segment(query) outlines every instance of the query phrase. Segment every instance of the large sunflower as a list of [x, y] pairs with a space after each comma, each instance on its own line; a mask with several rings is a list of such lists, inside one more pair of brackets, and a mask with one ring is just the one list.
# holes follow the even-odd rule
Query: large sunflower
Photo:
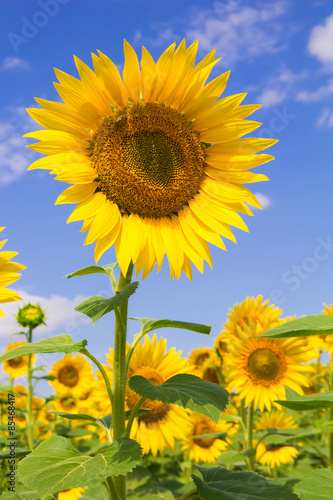
[[[163, 403], [159, 401], [146, 399], [141, 406], [151, 411], [136, 418], [133, 423], [130, 437], [138, 441], [142, 448], [144, 453], [151, 451], [154, 456], [163, 452], [164, 448], [174, 449], [175, 439], [181, 439], [188, 428], [190, 424], [188, 413], [185, 409], [173, 404]], [[128, 378], [137, 375], [143, 376], [156, 385], [160, 385], [176, 374], [191, 372], [191, 368], [187, 366], [186, 358], [180, 358], [181, 352], [176, 352], [175, 348], [166, 351], [166, 340], [162, 338], [158, 341], [155, 333], [151, 340], [146, 334], [144, 342], [139, 342], [130, 360]], [[141, 397], [127, 386], [126, 393], [126, 410], [132, 410]], [[109, 365], [113, 368], [113, 351], [111, 348], [107, 357]], [[109, 414], [109, 406], [103, 410]]]
[[75, 357], [70, 354], [65, 356], [53, 365], [49, 375], [56, 377], [49, 382], [54, 388], [58, 396], [73, 396], [77, 398], [83, 397], [92, 384], [96, 382], [90, 363], [87, 361], [83, 355], [77, 354]]
[[[19, 252], [9, 251], [0, 251], [0, 303], [4, 303], [22, 300], [17, 292], [4, 288], [16, 281], [20, 278], [21, 274], [17, 272], [26, 268], [27, 267], [15, 262], [10, 262], [12, 258], [16, 256]], [[0, 241], [0, 248], [1, 250], [7, 240], [2, 240], [4, 241]], [[0, 316], [4, 316], [3, 312], [0, 308]], [[4, 227], [0, 227], [0, 232], [3, 232]]]
[[301, 363], [308, 361], [312, 358], [312, 349], [307, 343], [305, 338], [274, 339], [255, 337], [256, 331], [244, 324], [242, 330], [238, 329], [238, 336], [231, 336], [229, 340], [226, 367], [228, 384], [230, 390], [236, 389], [240, 399], [245, 399], [245, 407], [253, 401], [255, 407], [259, 406], [260, 412], [266, 407], [270, 412], [272, 401], [285, 398], [285, 386], [288, 386], [300, 394], [304, 394], [302, 388], [310, 385], [306, 375], [308, 367]]
[[185, 41], [170, 46], [155, 63], [149, 52], [142, 47], [141, 69], [134, 49], [124, 41], [125, 62], [122, 79], [115, 64], [101, 52], [92, 55], [94, 71], [75, 56], [75, 62], [81, 79], [75, 78], [59, 70], [55, 70], [59, 82], [54, 85], [64, 103], [36, 99], [43, 109], [28, 109], [29, 114], [45, 129], [26, 134], [41, 141], [29, 147], [50, 157], [37, 160], [29, 168], [51, 169], [57, 180], [73, 184], [60, 195], [56, 203], [69, 203], [78, 204], [67, 222], [84, 220], [82, 231], [88, 230], [85, 244], [96, 242], [95, 257], [97, 261], [103, 253], [114, 244], [118, 262], [124, 275], [131, 261], [135, 264], [137, 273], [143, 270], [143, 278], [158, 264], [159, 270], [166, 253], [173, 278], [183, 271], [191, 278], [191, 261], [202, 273], [204, 260], [213, 265], [207, 242], [226, 249], [220, 236], [236, 241], [230, 226], [248, 230], [237, 212], [253, 215], [247, 204], [260, 207], [252, 193], [241, 184], [267, 180], [266, 176], [247, 171], [274, 158], [270, 155], [256, 153], [274, 144], [276, 140], [253, 138], [238, 139], [256, 129], [261, 123], [244, 119], [261, 106], [255, 105], [239, 106], [246, 94], [239, 94], [219, 99], [227, 83], [229, 71], [205, 84], [216, 62], [214, 50], [195, 66], [197, 42], [186, 48]]

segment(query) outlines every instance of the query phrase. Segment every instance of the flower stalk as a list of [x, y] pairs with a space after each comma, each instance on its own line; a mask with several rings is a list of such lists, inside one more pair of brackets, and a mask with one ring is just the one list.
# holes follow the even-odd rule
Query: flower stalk
[[[28, 386], [27, 417], [27, 434], [28, 446], [29, 450], [33, 451], [33, 429], [32, 408], [33, 395], [32, 378], [32, 371], [33, 373], [32, 364], [32, 354], [28, 354]], [[27, 334], [27, 343], [32, 343], [32, 334], [33, 328], [29, 326], [29, 330]]]
[[[125, 434], [125, 397], [127, 377], [126, 366], [126, 345], [127, 323], [128, 300], [125, 300], [115, 311], [115, 327], [114, 350], [114, 361], [113, 400], [112, 415], [113, 413], [113, 437], [115, 441]], [[113, 478], [114, 483], [119, 499], [126, 500], [126, 493], [125, 476], [120, 475]], [[120, 271], [117, 290], [116, 293], [121, 291], [124, 287], [131, 283], [133, 268], [132, 262], [129, 266], [126, 276]]]

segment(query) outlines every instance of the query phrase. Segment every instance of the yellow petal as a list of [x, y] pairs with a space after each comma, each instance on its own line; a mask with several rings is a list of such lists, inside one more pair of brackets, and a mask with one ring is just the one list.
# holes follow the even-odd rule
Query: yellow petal
[[125, 60], [123, 74], [123, 78], [127, 92], [133, 103], [139, 102], [141, 87], [141, 81], [140, 68], [138, 60], [136, 53], [130, 44], [124, 39], [124, 50]]

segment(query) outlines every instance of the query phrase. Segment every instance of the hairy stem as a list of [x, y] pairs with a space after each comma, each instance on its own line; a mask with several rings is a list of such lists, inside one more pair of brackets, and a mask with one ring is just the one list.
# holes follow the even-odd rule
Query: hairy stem
[[[33, 394], [32, 379], [32, 354], [28, 354], [28, 391], [27, 414], [27, 430], [28, 446], [30, 450], [33, 450], [33, 430], [32, 407]], [[30, 343], [32, 342], [32, 329], [30, 326], [27, 338], [27, 342]]]
[[[126, 368], [126, 345], [127, 323], [128, 300], [125, 300], [115, 311], [115, 327], [114, 350], [114, 365], [113, 369], [114, 373], [113, 388], [113, 435], [115, 441], [125, 434], [125, 397], [127, 377]], [[126, 493], [125, 476], [120, 475], [113, 478], [114, 484], [118, 495], [121, 500], [126, 500]], [[132, 281], [133, 264], [131, 263], [125, 277], [120, 270], [117, 292], [119, 292]]]

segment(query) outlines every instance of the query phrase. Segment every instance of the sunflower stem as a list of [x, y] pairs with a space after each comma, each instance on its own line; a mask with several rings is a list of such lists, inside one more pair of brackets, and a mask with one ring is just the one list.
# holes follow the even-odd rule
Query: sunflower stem
[[[254, 410], [254, 403], [252, 402], [248, 408], [247, 423], [247, 445], [248, 449], [253, 448], [253, 430]], [[254, 457], [249, 457], [248, 462], [248, 467], [249, 471], [254, 471]]]
[[120, 500], [120, 498], [117, 493], [114, 482], [111, 476], [109, 478], [108, 476], [106, 483], [108, 487], [111, 499], [112, 500]]
[[[329, 460], [330, 468], [333, 469], [333, 434], [329, 432], [328, 437], [328, 444]], [[329, 374], [329, 390], [332, 391], [333, 389], [333, 377], [332, 362], [330, 363]], [[333, 408], [329, 408], [329, 421], [333, 421]]]
[[91, 359], [96, 366], [97, 366], [101, 373], [104, 379], [108, 394], [110, 400], [111, 408], [113, 408], [113, 394], [110, 382], [106, 372], [100, 362], [85, 348], [79, 352], [85, 355], [90, 359]]
[[[127, 320], [128, 300], [125, 300], [115, 311], [115, 327], [114, 350], [114, 365], [113, 370], [114, 374], [113, 387], [113, 407], [112, 411], [113, 417], [113, 436], [115, 441], [125, 434], [125, 397], [127, 377], [126, 368], [126, 346]], [[126, 477], [120, 475], [113, 478], [115, 488], [117, 492], [119, 499], [126, 500], [126, 485], [125, 483]], [[131, 280], [134, 264], [130, 263], [126, 276], [120, 271], [117, 291], [119, 292], [132, 281]]]
[[137, 416], [138, 411], [145, 400], [145, 399], [143, 396], [138, 402], [133, 409], [132, 408], [131, 414], [126, 427], [125, 433], [125, 437], [129, 437], [130, 435], [131, 428], [135, 417]]
[[[27, 422], [28, 444], [29, 450], [33, 451], [33, 432], [32, 409], [33, 394], [32, 379], [32, 354], [28, 354], [28, 390], [27, 413]], [[33, 330], [30, 326], [27, 336], [27, 343], [32, 343], [32, 332]]]

